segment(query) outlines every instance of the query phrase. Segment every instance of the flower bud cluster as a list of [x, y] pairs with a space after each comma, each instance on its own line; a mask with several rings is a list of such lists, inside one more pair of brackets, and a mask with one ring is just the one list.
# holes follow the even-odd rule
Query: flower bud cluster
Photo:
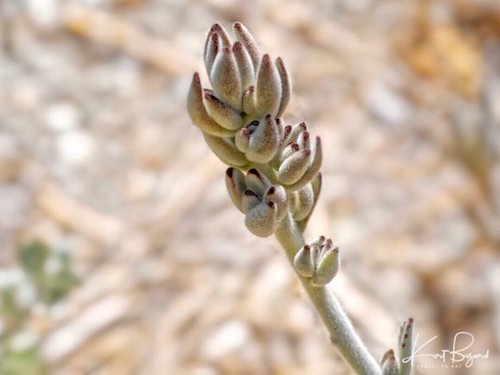
[[209, 31], [205, 44], [204, 53], [205, 66], [213, 90], [204, 90], [201, 85], [199, 74], [194, 75], [188, 99], [188, 110], [193, 121], [203, 132], [212, 136], [221, 137], [231, 136], [247, 122], [269, 115], [275, 118], [279, 117], [285, 109], [290, 98], [291, 88], [289, 77], [281, 57], [273, 61], [268, 54], [262, 55], [256, 41], [246, 28], [241, 23], [237, 22], [232, 25], [237, 41], [232, 43], [225, 29], [218, 24], [214, 24]]
[[[262, 54], [254, 38], [241, 23], [237, 22], [232, 25], [236, 41], [232, 42], [226, 30], [218, 24], [214, 24], [208, 32], [203, 53], [206, 70], [212, 89], [203, 88], [199, 73], [194, 74], [188, 96], [188, 111], [192, 121], [202, 132], [206, 142], [213, 152], [225, 163], [230, 166], [226, 175], [227, 186], [234, 203], [246, 215], [245, 224], [257, 236], [271, 235], [289, 211], [293, 219], [305, 226], [319, 194], [321, 178], [319, 174], [322, 158], [322, 151], [319, 137], [312, 138], [305, 123], [287, 126], [280, 117], [288, 104], [291, 92], [291, 85], [287, 70], [281, 58], [272, 60], [268, 54]], [[248, 171], [245, 176], [242, 171]]]
[[225, 180], [228, 191], [233, 202], [240, 211], [246, 215], [245, 222], [248, 229], [254, 234], [260, 237], [267, 237], [274, 233], [278, 224], [282, 221], [288, 210], [288, 202], [286, 189], [279, 185], [272, 185], [268, 179], [256, 169], [252, 168], [244, 175], [240, 170], [233, 168], [228, 168], [226, 172], [226, 176]]
[[327, 284], [335, 277], [338, 272], [340, 265], [339, 249], [333, 245], [332, 240], [322, 236], [309, 245], [304, 245], [297, 253], [294, 258], [294, 266], [298, 274], [304, 277], [309, 278], [312, 285], [317, 287], [321, 287]]

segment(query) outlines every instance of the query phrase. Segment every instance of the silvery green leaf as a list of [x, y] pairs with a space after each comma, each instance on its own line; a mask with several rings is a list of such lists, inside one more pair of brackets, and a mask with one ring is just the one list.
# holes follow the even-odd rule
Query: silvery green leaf
[[241, 78], [242, 86], [244, 89], [253, 84], [255, 80], [255, 72], [251, 58], [247, 50], [242, 46], [241, 42], [237, 42], [233, 44], [232, 50], [234, 55], [237, 63]]
[[205, 96], [205, 102], [206, 108], [210, 117], [214, 120], [221, 126], [229, 130], [237, 130], [241, 128], [243, 121], [243, 119], [240, 114], [228, 105], [224, 103], [212, 94], [206, 93]]
[[247, 50], [250, 56], [255, 70], [256, 70], [260, 60], [261, 53], [257, 43], [252, 35], [245, 26], [244, 26], [239, 22], [235, 22], [233, 25], [233, 29], [235, 34], [237, 38]]
[[277, 226], [277, 222], [276, 218], [277, 208], [274, 202], [266, 201], [268, 202], [262, 202], [256, 206], [248, 212], [245, 219], [245, 223], [247, 227], [251, 232], [257, 236], [262, 237], [267, 237], [271, 235], [275, 232]]
[[242, 209], [242, 197], [244, 190], [246, 190], [245, 178], [243, 173], [239, 170], [231, 167], [226, 170], [225, 179], [226, 186], [231, 199], [235, 205], [239, 210], [243, 212]]
[[204, 134], [205, 141], [214, 153], [225, 163], [231, 166], [245, 166], [248, 162], [244, 154], [239, 151], [234, 144], [229, 138], [222, 138], [211, 136], [207, 134]]
[[314, 265], [311, 252], [311, 249], [309, 245], [305, 245], [298, 251], [294, 258], [293, 264], [295, 269], [298, 274], [304, 277], [312, 277], [314, 273]]
[[277, 176], [282, 183], [286, 185], [291, 185], [299, 181], [306, 171], [310, 163], [310, 158], [311, 150], [299, 150], [290, 156], [282, 162], [279, 168]]
[[220, 126], [209, 116], [204, 104], [203, 91], [200, 78], [198, 73], [195, 73], [189, 91], [187, 103], [188, 112], [194, 124], [204, 132], [210, 135], [218, 137], [229, 137], [235, 133]]
[[210, 78], [213, 89], [218, 98], [232, 107], [236, 110], [240, 112], [242, 103], [242, 87], [241, 80], [235, 58], [230, 48], [224, 48], [218, 53], [214, 62]]
[[268, 54], [264, 54], [261, 61], [257, 74], [255, 94], [256, 100], [256, 116], [264, 116], [270, 113], [274, 118], [278, 114], [278, 110], [280, 105], [281, 95], [281, 84], [279, 74], [276, 67], [272, 62]]
[[279, 56], [276, 60], [276, 66], [280, 77], [281, 85], [281, 98], [277, 116], [281, 116], [281, 115], [285, 110], [287, 106], [291, 96], [291, 82], [287, 71], [283, 61]]
[[272, 160], [278, 150], [280, 140], [279, 139], [279, 134], [276, 122], [272, 116], [268, 115], [261, 121], [253, 133], [250, 134], [250, 140], [246, 154], [248, 160], [258, 163], [266, 163]]

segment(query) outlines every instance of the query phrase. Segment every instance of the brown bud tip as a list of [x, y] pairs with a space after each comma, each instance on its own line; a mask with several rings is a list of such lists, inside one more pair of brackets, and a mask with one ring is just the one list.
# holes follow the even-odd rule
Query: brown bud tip
[[224, 47], [222, 50], [223, 53], [225, 53], [229, 54], [231, 51], [231, 49], [227, 47]]
[[234, 168], [228, 168], [226, 171], [226, 175], [230, 178], [232, 178], [234, 170]]
[[299, 145], [295, 143], [292, 143], [291, 146], [294, 151], [298, 151], [299, 149]]
[[238, 41], [234, 43], [232, 47], [232, 51], [234, 52], [238, 52], [242, 50], [243, 48], [243, 47], [241, 43], [241, 42]]
[[326, 239], [327, 238], [323, 235], [321, 235], [319, 239], [321, 240], [319, 241], [325, 241]]
[[219, 38], [217, 33], [216, 32], [212, 32], [210, 35], [210, 38], [213, 44], [214, 44], [215, 50], [218, 50], [219, 44]]
[[271, 114], [267, 114], [265, 117], [266, 120], [270, 120], [271, 116], [272, 118]]
[[193, 76], [193, 80], [198, 84], [200, 84], [201, 83], [200, 76], [198, 72], [195, 72]]
[[275, 186], [271, 186], [268, 190], [267, 194], [270, 195], [274, 194], [275, 192]]
[[309, 132], [305, 131], [303, 135], [304, 140], [308, 140], [310, 136]]
[[244, 195], [249, 196], [253, 196], [258, 197], [258, 195], [254, 192], [252, 190], [246, 189], [243, 193]]
[[251, 175], [254, 175], [258, 177], [259, 178], [260, 178], [260, 174], [255, 168], [251, 168], [247, 173]]
[[288, 136], [291, 132], [292, 131], [292, 127], [291, 125], [287, 125], [286, 127], [285, 125], [283, 137], [284, 138], [288, 137]]
[[413, 318], [409, 318], [408, 323], [409, 325], [413, 324], [414, 320]]
[[305, 131], [307, 131], [307, 126], [305, 122], [303, 122], [298, 125]]
[[305, 158], [306, 157], [310, 156], [311, 152], [309, 149], [306, 149], [302, 150], [302, 154]]
[[310, 252], [311, 249], [309, 245], [304, 245], [303, 250], [305, 252]]
[[332, 246], [333, 244], [332, 240], [330, 238], [326, 240], [326, 245], [328, 246]]
[[268, 207], [273, 208], [275, 206], [275, 202], [269, 201], [266, 202], [266, 203]]
[[209, 32], [213, 33], [214, 32], [221, 31], [222, 29], [221, 25], [218, 23], [216, 23], [212, 25]]

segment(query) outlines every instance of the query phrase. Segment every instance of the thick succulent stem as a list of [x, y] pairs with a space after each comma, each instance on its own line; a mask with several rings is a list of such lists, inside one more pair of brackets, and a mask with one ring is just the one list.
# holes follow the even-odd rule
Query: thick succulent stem
[[[351, 323], [331, 289], [326, 286], [322, 287], [316, 287], [311, 284], [309, 279], [298, 275], [306, 291], [322, 319], [330, 334], [332, 343], [335, 345], [343, 357], [357, 374], [370, 375], [376, 375], [381, 374], [381, 369], [374, 357], [370, 354], [355, 331]], [[295, 254], [304, 244], [303, 236], [297, 225], [289, 213], [279, 226], [275, 233], [276, 237], [285, 250], [292, 267]]]

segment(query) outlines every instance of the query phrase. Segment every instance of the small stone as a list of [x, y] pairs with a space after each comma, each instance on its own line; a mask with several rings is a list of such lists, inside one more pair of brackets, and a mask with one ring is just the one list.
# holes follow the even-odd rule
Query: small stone
[[44, 121], [46, 126], [51, 130], [59, 132], [73, 129], [79, 126], [81, 122], [81, 114], [78, 108], [73, 103], [69, 102], [59, 102], [53, 104], [49, 106], [45, 112], [44, 117]]
[[250, 338], [251, 333], [248, 327], [244, 322], [236, 320], [232, 320], [224, 323], [211, 332], [202, 344], [201, 351], [201, 356], [208, 360], [217, 360], [242, 347], [247, 343]]
[[402, 125], [409, 120], [409, 103], [393, 90], [381, 84], [375, 84], [366, 88], [363, 94], [363, 101], [369, 111], [376, 118], [389, 125]]
[[91, 135], [86, 132], [78, 130], [72, 130], [62, 134], [57, 138], [56, 145], [59, 158], [62, 162], [70, 164], [81, 164], [88, 160], [93, 154], [95, 150], [95, 144]]

